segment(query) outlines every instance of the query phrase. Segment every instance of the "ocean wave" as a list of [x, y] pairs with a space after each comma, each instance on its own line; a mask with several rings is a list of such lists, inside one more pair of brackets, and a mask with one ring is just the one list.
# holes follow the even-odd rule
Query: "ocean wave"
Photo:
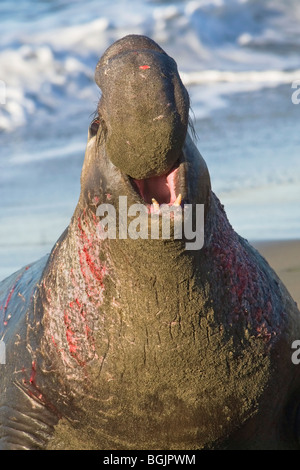
[[[32, 0], [23, 0], [20, 11], [15, 12], [8, 2], [3, 2], [0, 11], [3, 15], [2, 28], [4, 38], [0, 51], [0, 79], [5, 85], [5, 102], [0, 105], [0, 129], [10, 132], [19, 127], [35, 124], [35, 116], [41, 112], [58, 115], [69, 112], [70, 116], [82, 108], [86, 109], [85, 101], [97, 95], [93, 80], [95, 66], [99, 57], [108, 45], [125, 34], [134, 33], [149, 35], [159, 42], [177, 61], [185, 85], [209, 85], [224, 82], [232, 84], [249, 83], [249, 89], [253, 90], [253, 83], [271, 86], [290, 82], [299, 78], [298, 59], [299, 33], [296, 27], [300, 14], [297, 2], [290, 0], [283, 5], [279, 0], [268, 0], [264, 2], [253, 0], [197, 0], [177, 2], [133, 1], [126, 5], [120, 0], [115, 2], [87, 0], [83, 9], [81, 2], [66, 2], [59, 0], [51, 2], [51, 8], [40, 1], [34, 6]], [[283, 54], [279, 46], [289, 45], [289, 52]], [[33, 7], [35, 12], [31, 20], [28, 13]]]
[[229, 83], [250, 83], [248, 84], [256, 83], [268, 86], [276, 86], [276, 85], [289, 83], [291, 84], [295, 81], [300, 79], [300, 69], [290, 71], [278, 70], [261, 70], [257, 71], [253, 70], [243, 71], [230, 71], [210, 70], [206, 70], [191, 72], [182, 72], [181, 75], [183, 82], [187, 85], [208, 85], [222, 82]]

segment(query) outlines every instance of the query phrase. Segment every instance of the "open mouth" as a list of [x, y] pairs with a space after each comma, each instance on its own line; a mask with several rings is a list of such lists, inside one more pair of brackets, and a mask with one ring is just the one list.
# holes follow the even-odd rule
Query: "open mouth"
[[[184, 207], [184, 203], [188, 202], [188, 194], [187, 181], [188, 175], [187, 168], [187, 164], [184, 152], [182, 152], [179, 158], [168, 172], [162, 175], [149, 177], [142, 179], [136, 179], [123, 173], [123, 177], [128, 185], [128, 182], [142, 204], [146, 205], [149, 214], [156, 212], [160, 213], [162, 204], [163, 205], [178, 207]], [[89, 130], [90, 138], [97, 135], [100, 123], [99, 116], [92, 121]]]
[[179, 179], [180, 165], [179, 160], [168, 173], [160, 176], [155, 176], [143, 179], [138, 179], [130, 178], [131, 184], [140, 197], [147, 206], [149, 212], [159, 212], [162, 204], [173, 206], [181, 206], [183, 201], [181, 192], [177, 189], [179, 185], [178, 183]]

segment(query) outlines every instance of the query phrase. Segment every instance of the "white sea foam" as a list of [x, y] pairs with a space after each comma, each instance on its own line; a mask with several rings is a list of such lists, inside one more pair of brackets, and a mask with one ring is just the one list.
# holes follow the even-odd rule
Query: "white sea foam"
[[276, 86], [280, 84], [292, 84], [292, 82], [300, 78], [300, 68], [292, 71], [276, 70], [269, 70], [257, 71], [253, 70], [243, 71], [231, 71], [209, 70], [190, 72], [185, 72], [181, 73], [182, 80], [187, 85], [208, 85], [222, 82], [242, 84], [243, 83], [249, 84], [249, 89], [253, 91], [253, 83], [259, 84], [262, 86]]
[[[299, 78], [298, 53], [277, 54], [275, 49], [294, 40], [295, 46], [299, 43], [299, 36], [289, 34], [294, 23], [288, 5], [284, 9], [278, 0], [267, 0], [263, 5], [253, 0], [197, 0], [157, 6], [156, 2], [141, 3], [136, 0], [125, 6], [121, 0], [115, 4], [105, 2], [100, 6], [95, 0], [86, 0], [84, 20], [80, 17], [82, 9], [77, 1], [65, 6], [65, 11], [59, 9], [48, 18], [42, 15], [34, 19], [31, 26], [29, 20], [13, 30], [8, 20], [2, 24], [6, 33], [5, 46], [0, 47], [0, 78], [6, 85], [6, 104], [0, 107], [0, 129], [11, 131], [19, 126], [26, 126], [40, 107], [49, 107], [52, 112], [58, 113], [66, 108], [63, 103], [73, 92], [75, 109], [80, 101], [89, 95], [86, 89], [93, 86], [94, 69], [98, 58], [109, 44], [123, 35], [131, 33], [148, 34], [158, 41], [177, 61], [185, 85], [208, 85], [225, 82], [237, 85], [237, 92], [241, 83], [249, 84], [249, 90], [253, 90], [253, 84], [273, 87]], [[280, 15], [281, 29], [278, 33], [278, 11]], [[298, 13], [294, 2], [289, 2]], [[60, 91], [57, 97], [54, 89]], [[69, 100], [67, 106], [71, 112]], [[228, 92], [235, 92], [232, 87]], [[7, 23], [11, 27], [6, 30]]]

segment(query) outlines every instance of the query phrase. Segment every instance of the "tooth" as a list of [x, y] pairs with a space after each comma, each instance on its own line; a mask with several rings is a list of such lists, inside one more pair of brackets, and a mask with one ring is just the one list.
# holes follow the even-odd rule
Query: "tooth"
[[175, 206], [180, 206], [182, 201], [182, 196], [180, 193], [173, 204]]
[[160, 209], [160, 205], [159, 204], [154, 197], [153, 199], [152, 197], [152, 203], [154, 207], [155, 210], [159, 210]]

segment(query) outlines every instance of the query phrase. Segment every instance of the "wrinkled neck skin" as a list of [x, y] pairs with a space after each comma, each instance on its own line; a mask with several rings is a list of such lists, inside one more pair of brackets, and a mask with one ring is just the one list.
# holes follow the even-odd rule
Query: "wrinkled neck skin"
[[[74, 365], [80, 367], [88, 363], [96, 354], [94, 350], [94, 339], [80, 348], [79, 341], [72, 329], [70, 319], [80, 323], [84, 334], [88, 332], [84, 341], [88, 339], [98, 322], [98, 329], [102, 321], [101, 315], [108, 316], [107, 311], [114, 310], [114, 316], [120, 308], [119, 321], [132, 322], [132, 305], [138, 311], [138, 321], [146, 327], [166, 309], [166, 323], [175, 321], [180, 295], [178, 290], [185, 291], [187, 286], [192, 291], [201, 252], [185, 250], [185, 240], [133, 240], [129, 238], [125, 240], [102, 240], [99, 236], [99, 218], [96, 214], [97, 207], [102, 203], [108, 203], [117, 208], [117, 224], [118, 222], [118, 199], [120, 195], [126, 195], [128, 199], [128, 207], [137, 202], [135, 194], [116, 167], [107, 158], [104, 144], [100, 145], [96, 136], [88, 141], [81, 179], [82, 189], [78, 203], [69, 226], [58, 241], [52, 252], [44, 274], [44, 282], [42, 287], [43, 303], [49, 313], [47, 317], [48, 325], [54, 347], [63, 352], [62, 358], [66, 365], [72, 369]], [[195, 165], [195, 171], [207, 177], [207, 187], [197, 195], [199, 203], [209, 202], [210, 185], [207, 170], [203, 161]], [[193, 186], [196, 181], [191, 181], [190, 193], [195, 197], [196, 192]], [[60, 324], [55, 311], [59, 311]], [[204, 287], [206, 281], [202, 273]], [[193, 178], [200, 176], [194, 173]], [[154, 306], [149, 305], [153, 300]], [[189, 166], [186, 160], [185, 167]]]
[[[82, 189], [79, 201], [64, 243], [69, 251], [70, 264], [73, 265], [74, 242], [76, 244], [80, 264], [80, 271], [86, 284], [91, 280], [85, 271], [91, 271], [91, 277], [101, 285], [109, 282], [107, 278], [115, 282], [116, 295], [120, 290], [124, 291], [122, 295], [132, 290], [136, 299], [139, 294], [139, 289], [147, 289], [140, 292], [141, 302], [145, 295], [149, 296], [156, 284], [156, 289], [166, 291], [168, 286], [170, 290], [182, 282], [195, 277], [195, 270], [202, 255], [199, 250], [185, 250], [186, 240], [176, 240], [172, 237], [168, 240], [151, 240], [149, 235], [149, 240], [141, 239], [134, 240], [129, 237], [125, 240], [121, 240], [118, 236], [119, 196], [127, 196], [127, 208], [138, 202], [135, 192], [128, 183], [128, 178], [121, 173], [110, 161], [105, 152], [105, 141], [99, 144], [98, 135], [88, 141], [88, 145], [81, 178]], [[202, 158], [199, 153], [194, 157], [189, 150], [190, 146], [194, 145], [188, 135], [186, 146], [183, 150], [181, 180], [177, 184], [184, 198], [191, 204], [204, 204], [206, 214], [211, 203], [209, 174]], [[99, 236], [99, 218], [96, 214], [98, 206], [104, 203], [110, 204], [116, 208], [117, 240], [102, 240]], [[199, 179], [203, 179], [203, 188], [197, 188]], [[128, 218], [128, 223], [134, 218]], [[210, 225], [210, 219], [206, 223]]]
[[[276, 295], [265, 286], [265, 267], [258, 268], [246, 251], [246, 244], [233, 231], [219, 202], [210, 189], [209, 176], [200, 155], [184, 149], [186, 175], [194, 157], [193, 173], [189, 178], [189, 202], [205, 204], [205, 244], [201, 250], [187, 251], [182, 240], [101, 240], [97, 230], [98, 218], [95, 211], [100, 203], [116, 204], [119, 195], [128, 195], [128, 205], [136, 202], [134, 192], [130, 192], [124, 178], [106, 157], [104, 143], [99, 143], [96, 136], [88, 142], [83, 170], [81, 195], [69, 227], [54, 248], [44, 274], [44, 281], [39, 294], [44, 311], [42, 322], [43, 337], [37, 359], [37, 366], [51, 384], [52, 373], [60, 375], [60, 395], [53, 393], [56, 409], [75, 425], [80, 422], [79, 441], [84, 441], [85, 431], [91, 447], [106, 449], [162, 449], [167, 448], [192, 449], [209, 447], [225, 439], [256, 413], [269, 379], [270, 347], [276, 339], [277, 328]], [[203, 186], [195, 190], [195, 185], [202, 176]], [[67, 444], [57, 430], [59, 440]], [[189, 139], [184, 146], [192, 146]]]

